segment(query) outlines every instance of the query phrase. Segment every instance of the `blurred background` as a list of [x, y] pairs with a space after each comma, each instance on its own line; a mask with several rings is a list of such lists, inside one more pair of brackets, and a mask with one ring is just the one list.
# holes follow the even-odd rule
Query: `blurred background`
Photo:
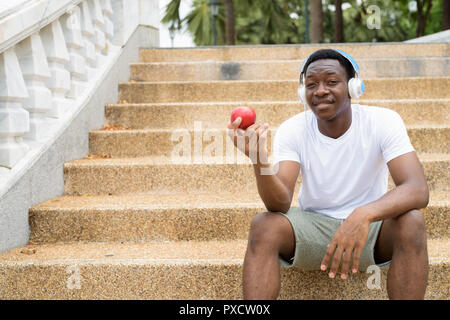
[[160, 14], [162, 18], [160, 30], [160, 47], [180, 47], [220, 45], [271, 44], [330, 43], [355, 42], [399, 42], [450, 29], [450, 0], [355, 0], [349, 1], [335, 0], [167, 0], [160, 0]]

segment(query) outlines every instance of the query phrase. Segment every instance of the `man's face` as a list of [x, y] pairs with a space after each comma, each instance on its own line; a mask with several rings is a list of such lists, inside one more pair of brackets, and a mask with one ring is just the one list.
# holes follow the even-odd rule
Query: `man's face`
[[350, 104], [350, 99], [347, 86], [348, 78], [345, 68], [340, 64], [338, 60], [332, 59], [323, 59], [315, 61], [309, 65], [305, 77], [305, 82], [306, 100], [311, 109], [317, 117], [323, 120], [332, 120]]

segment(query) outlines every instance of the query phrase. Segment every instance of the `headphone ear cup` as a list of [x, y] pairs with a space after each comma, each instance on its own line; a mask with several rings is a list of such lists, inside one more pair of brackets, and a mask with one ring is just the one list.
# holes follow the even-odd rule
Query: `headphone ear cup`
[[298, 97], [300, 101], [304, 104], [306, 104], [306, 96], [305, 87], [301, 85], [300, 85], [298, 89]]
[[349, 94], [352, 99], [356, 99], [360, 97], [364, 92], [364, 88], [362, 82], [359, 78], [351, 78], [348, 83], [348, 88]]

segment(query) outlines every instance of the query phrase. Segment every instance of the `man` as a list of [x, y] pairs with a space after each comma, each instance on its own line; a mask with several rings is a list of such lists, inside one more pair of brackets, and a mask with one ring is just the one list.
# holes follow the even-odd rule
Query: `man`
[[[359, 96], [364, 90], [355, 95], [355, 83], [360, 71], [353, 59], [343, 52], [331, 49], [316, 51], [306, 60], [301, 71], [300, 98], [310, 106], [310, 111], [300, 113], [282, 123], [274, 138], [273, 167], [267, 161], [267, 148], [263, 146], [267, 138], [268, 124], [254, 124], [245, 131], [238, 129], [241, 119], [229, 124], [229, 133], [237, 147], [248, 156], [255, 152], [258, 156], [253, 163], [259, 193], [268, 211], [256, 215], [252, 220], [243, 269], [244, 299], [277, 299], [280, 288], [280, 265], [285, 267], [296, 266], [303, 269], [328, 271], [329, 278], [347, 279], [352, 272], [366, 271], [367, 267], [375, 264], [381, 267], [390, 265], [387, 277], [387, 291], [390, 299], [424, 299], [428, 277], [428, 258], [424, 217], [418, 209], [426, 207], [428, 203], [428, 188], [423, 169], [411, 144], [402, 119], [395, 111], [385, 108], [351, 104], [351, 96]], [[302, 183], [298, 198], [300, 208], [291, 206], [296, 181], [301, 170]], [[396, 186], [388, 192], [388, 169]], [[246, 136], [245, 146], [237, 145], [238, 136]], [[270, 167], [274, 174], [265, 174]]]

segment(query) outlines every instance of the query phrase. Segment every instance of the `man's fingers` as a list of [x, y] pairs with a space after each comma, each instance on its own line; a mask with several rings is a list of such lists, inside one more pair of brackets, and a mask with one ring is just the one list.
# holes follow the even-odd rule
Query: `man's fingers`
[[358, 246], [354, 249], [353, 257], [353, 261], [352, 272], [355, 273], [358, 271], [359, 265], [360, 256], [362, 251], [362, 248]]
[[229, 124], [230, 126], [229, 128], [233, 130], [237, 129], [241, 123], [242, 122], [242, 118], [241, 117], [237, 117], [233, 122]]
[[328, 268], [331, 258], [332, 257], [335, 250], [336, 246], [332, 241], [327, 247], [327, 249], [323, 259], [321, 263], [321, 270], [324, 271]]
[[239, 128], [235, 130], [237, 131], [236, 132], [238, 136], [245, 136], [245, 130]]
[[352, 253], [352, 249], [348, 250], [345, 250], [343, 254], [342, 264], [341, 271], [341, 278], [343, 279], [347, 279], [348, 275], [348, 272], [350, 265]]
[[241, 129], [236, 129], [228, 128], [227, 131], [228, 136], [230, 137], [232, 141], [236, 142], [236, 138], [240, 136], [243, 136], [245, 131], [244, 131]]
[[245, 130], [238, 128], [242, 120], [239, 116], [233, 123], [228, 123], [227, 128], [227, 133], [233, 142], [235, 146], [251, 158], [254, 164], [257, 160], [258, 152], [263, 144], [267, 139], [267, 132], [269, 125], [268, 123], [260, 124], [256, 123], [250, 126]]
[[245, 131], [241, 129], [238, 129], [234, 130], [234, 142], [235, 146], [242, 150], [244, 153], [245, 151], [245, 147], [248, 142], [246, 140]]
[[240, 117], [237, 117], [232, 123], [228, 123], [227, 126], [227, 131], [228, 135], [234, 143], [236, 146], [236, 131], [238, 128], [242, 120]]
[[265, 128], [261, 130], [259, 135], [259, 139], [260, 143], [259, 147], [263, 147], [267, 140], [267, 136], [268, 130], [269, 129]]
[[255, 123], [246, 128], [247, 131], [256, 131], [261, 125], [262, 124]]
[[344, 250], [339, 247], [337, 247], [333, 257], [332, 262], [330, 269], [329, 276], [330, 278], [334, 278], [336, 276], [341, 260], [343, 252], [343, 251]]

